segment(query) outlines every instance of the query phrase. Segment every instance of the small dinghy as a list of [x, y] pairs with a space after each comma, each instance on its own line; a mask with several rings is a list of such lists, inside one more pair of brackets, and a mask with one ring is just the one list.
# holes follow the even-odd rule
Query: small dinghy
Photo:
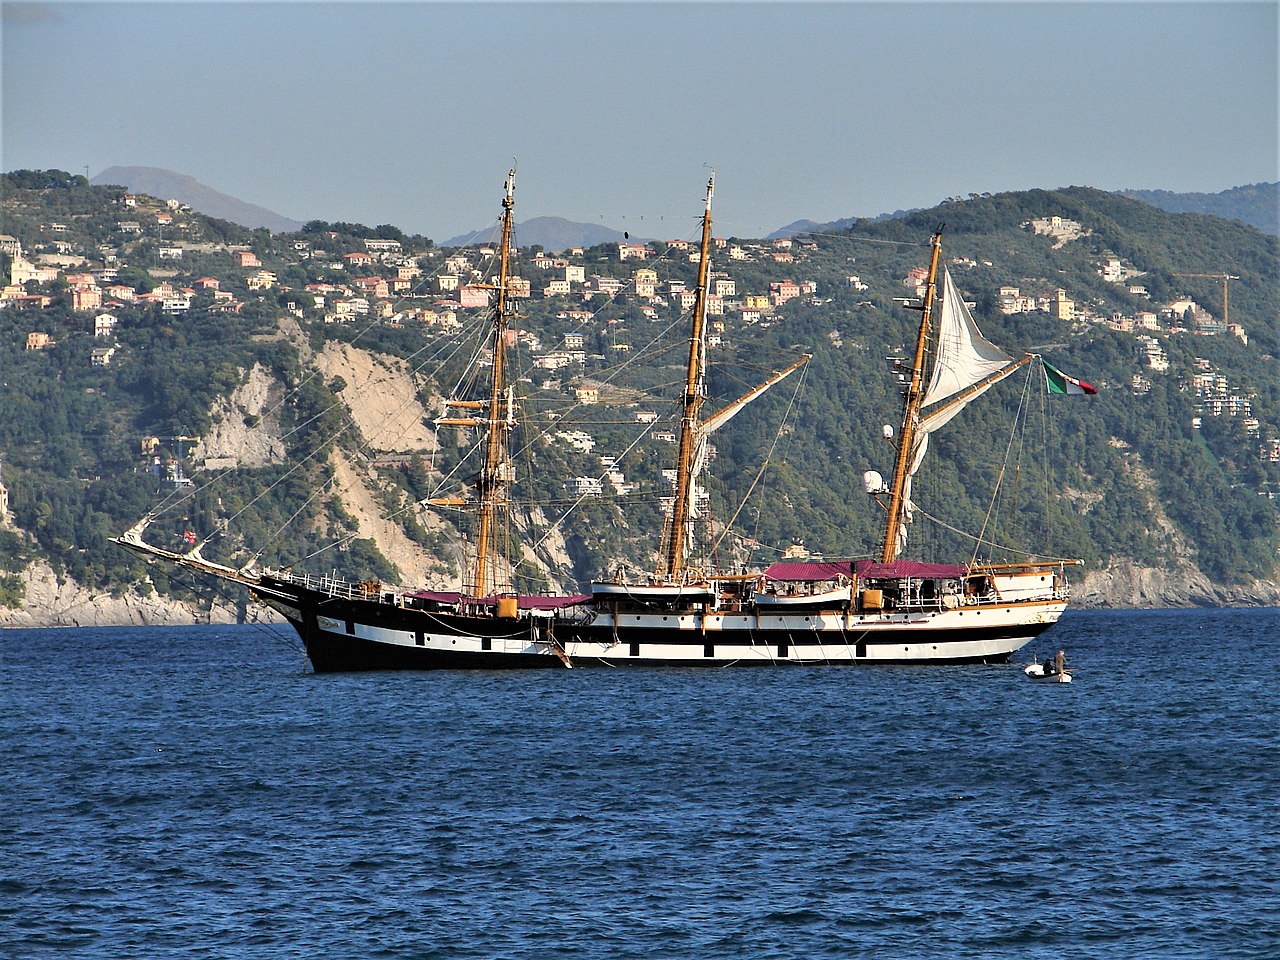
[[1047, 671], [1044, 664], [1032, 663], [1024, 668], [1024, 673], [1030, 680], [1038, 682], [1049, 682], [1068, 683], [1072, 682], [1072, 677], [1066, 671], [1058, 672], [1051, 667]]

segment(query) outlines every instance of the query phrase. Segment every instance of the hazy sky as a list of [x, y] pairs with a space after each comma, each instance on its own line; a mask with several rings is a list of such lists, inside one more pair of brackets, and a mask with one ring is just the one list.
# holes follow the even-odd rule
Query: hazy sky
[[716, 233], [757, 237], [801, 217], [822, 221], [934, 204], [953, 194], [1070, 185], [1208, 192], [1279, 177], [1277, 170], [1277, 5], [1273, 3], [423, 3], [3, 3], [3, 167], [99, 172], [112, 165], [150, 165], [189, 174], [211, 187], [293, 218], [389, 223], [442, 240], [493, 221], [510, 158], [518, 158], [517, 220], [551, 214], [663, 238], [691, 234], [709, 167], [717, 169]]

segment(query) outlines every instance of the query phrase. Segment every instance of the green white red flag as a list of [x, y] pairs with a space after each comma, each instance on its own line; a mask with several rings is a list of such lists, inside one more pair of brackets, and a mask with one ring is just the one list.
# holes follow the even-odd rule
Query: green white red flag
[[1045, 371], [1049, 393], [1065, 395], [1092, 395], [1097, 394], [1097, 389], [1088, 383], [1066, 375], [1047, 362], [1042, 360]]

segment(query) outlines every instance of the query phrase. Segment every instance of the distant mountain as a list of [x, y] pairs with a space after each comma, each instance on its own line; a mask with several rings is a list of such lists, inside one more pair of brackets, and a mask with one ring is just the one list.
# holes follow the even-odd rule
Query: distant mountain
[[[547, 252], [559, 252], [572, 247], [588, 247], [606, 243], [623, 241], [628, 238], [628, 234], [599, 225], [574, 222], [558, 217], [537, 217], [514, 225], [514, 241], [517, 246], [524, 247], [539, 245]], [[444, 242], [441, 246], [456, 247], [498, 240], [495, 226], [454, 237]], [[630, 238], [640, 242], [644, 238]]]
[[1272, 235], [1280, 235], [1280, 183], [1261, 182], [1213, 193], [1178, 193], [1162, 190], [1122, 190], [1119, 194], [1172, 213], [1198, 213], [1209, 214], [1246, 223]]
[[176, 199], [190, 206], [198, 212], [251, 228], [265, 227], [273, 232], [296, 232], [302, 228], [303, 223], [280, 215], [264, 208], [238, 199], [213, 189], [186, 175], [163, 169], [138, 166], [114, 166], [93, 177], [90, 182], [94, 185], [121, 184], [131, 192], [147, 194], [163, 200]]
[[774, 239], [789, 238], [801, 234], [841, 232], [847, 230], [860, 220], [876, 223], [903, 218], [921, 208], [913, 208], [906, 210], [899, 209], [893, 212], [865, 218], [851, 217], [825, 223], [820, 223], [810, 220], [797, 220], [767, 235], [764, 239]]

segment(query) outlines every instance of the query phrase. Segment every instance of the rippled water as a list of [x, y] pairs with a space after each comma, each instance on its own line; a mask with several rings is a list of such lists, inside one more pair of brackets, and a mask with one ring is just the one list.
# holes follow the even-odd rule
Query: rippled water
[[1071, 613], [1027, 655], [1065, 647], [1077, 677], [1072, 685], [1030, 684], [1016, 667], [309, 675], [293, 648], [256, 628], [7, 631], [0, 633], [3, 764], [0, 774], [0, 957], [786, 958], [913, 957], [1280, 957], [1280, 703], [1276, 682], [1280, 611], [1273, 610]]

